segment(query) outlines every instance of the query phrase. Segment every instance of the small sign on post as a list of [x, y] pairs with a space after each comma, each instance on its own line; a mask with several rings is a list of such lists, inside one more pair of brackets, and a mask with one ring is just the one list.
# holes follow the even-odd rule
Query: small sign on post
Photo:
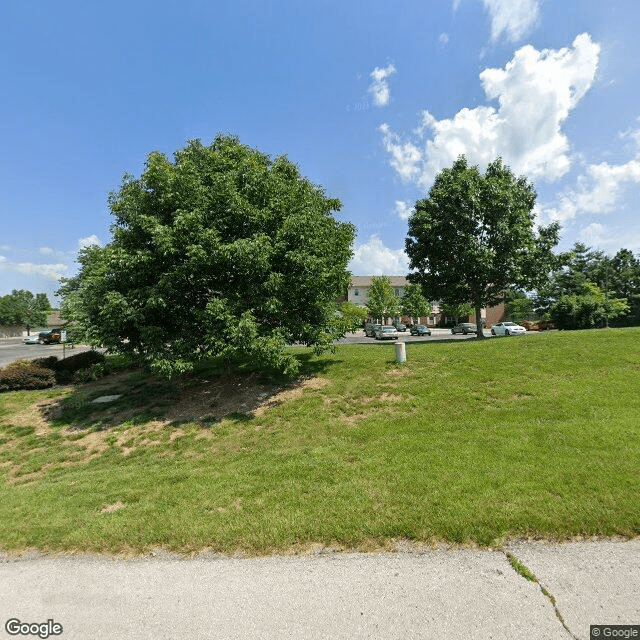
[[66, 340], [67, 334], [66, 330], [61, 330], [60, 340], [63, 346], [63, 359], [65, 359], [66, 355]]

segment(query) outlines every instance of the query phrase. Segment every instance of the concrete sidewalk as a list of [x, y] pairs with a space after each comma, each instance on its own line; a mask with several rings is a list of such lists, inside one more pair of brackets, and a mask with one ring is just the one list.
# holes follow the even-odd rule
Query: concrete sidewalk
[[[18, 560], [6, 554], [0, 558], [0, 638], [13, 638], [4, 627], [10, 618], [26, 623], [62, 624], [62, 639], [255, 639], [259, 638], [328, 639], [446, 639], [451, 638], [523, 640], [589, 639], [589, 624], [640, 625], [640, 539], [629, 541], [578, 542], [561, 544], [512, 543], [503, 550], [427, 549], [374, 554], [319, 552], [309, 556], [274, 556], [262, 558], [233, 558], [203, 555], [193, 560], [165, 554], [128, 560], [102, 556], [54, 556], [27, 554]], [[509, 553], [537, 577], [538, 583], [527, 580], [513, 568]]]

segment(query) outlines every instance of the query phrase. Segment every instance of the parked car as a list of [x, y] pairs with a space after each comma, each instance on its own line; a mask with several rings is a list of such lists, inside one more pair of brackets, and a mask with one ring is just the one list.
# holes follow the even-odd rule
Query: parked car
[[494, 325], [491, 330], [492, 335], [502, 336], [517, 335], [525, 335], [527, 330], [523, 327], [513, 322], [501, 322]]
[[412, 325], [410, 328], [410, 335], [426, 335], [431, 336], [431, 330], [424, 325], [419, 324], [417, 325]]
[[58, 328], [54, 328], [47, 332], [40, 332], [39, 336], [41, 343], [47, 344], [56, 343], [60, 343], [61, 339], [61, 330]]
[[370, 323], [365, 326], [365, 335], [369, 337], [375, 337], [376, 333], [383, 325], [379, 324], [376, 324]]
[[388, 326], [384, 325], [378, 330], [375, 335], [375, 339], [383, 340], [388, 339], [395, 339], [399, 338], [397, 329], [393, 326]]
[[401, 322], [398, 321], [391, 324], [400, 332], [405, 332], [407, 328], [405, 324]]
[[23, 339], [23, 343], [26, 344], [39, 344], [41, 343], [41, 339], [39, 335], [40, 334], [33, 334], [29, 336], [28, 336]]
[[455, 334], [460, 333], [466, 335], [470, 333], [477, 333], [477, 328], [476, 324], [470, 323], [460, 323], [451, 328], [451, 333], [455, 335]]

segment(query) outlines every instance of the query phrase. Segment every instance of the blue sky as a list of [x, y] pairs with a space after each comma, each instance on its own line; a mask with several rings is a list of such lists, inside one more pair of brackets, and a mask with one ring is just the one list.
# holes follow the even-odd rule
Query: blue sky
[[6, 2], [0, 6], [0, 83], [0, 296], [18, 287], [53, 295], [59, 277], [75, 274], [77, 249], [85, 243], [109, 243], [111, 218], [107, 205], [108, 192], [117, 189], [125, 172], [140, 175], [147, 154], [156, 149], [170, 155], [193, 137], [208, 143], [221, 131], [273, 156], [285, 154], [300, 167], [303, 174], [344, 203], [339, 218], [353, 222], [358, 230], [351, 269], [355, 275], [407, 273], [404, 245], [409, 211], [418, 199], [426, 197], [434, 176], [462, 153], [482, 168], [499, 154], [516, 173], [533, 180], [538, 194], [537, 213], [541, 224], [557, 218], [562, 224], [562, 250], [579, 241], [612, 253], [623, 247], [640, 253], [640, 38], [640, 6], [636, 0], [371, 0], [290, 0], [215, 2], [208, 0], [79, 2], [74, 0], [53, 3], [36, 0], [28, 3]]

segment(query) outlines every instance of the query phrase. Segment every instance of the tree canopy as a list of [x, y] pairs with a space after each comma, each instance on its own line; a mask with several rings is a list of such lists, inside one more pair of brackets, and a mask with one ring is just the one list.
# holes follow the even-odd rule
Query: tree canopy
[[40, 327], [46, 325], [48, 315], [51, 311], [51, 307], [46, 293], [39, 293], [34, 296], [32, 292], [25, 290], [12, 290], [11, 294], [6, 295], [0, 298], [0, 324], [11, 325], [19, 325], [25, 327], [29, 333], [31, 327]]
[[404, 294], [401, 300], [403, 311], [412, 318], [418, 318], [431, 314], [433, 309], [431, 302], [426, 299], [422, 292], [422, 287], [418, 284], [410, 283], [405, 286]]
[[362, 328], [362, 323], [367, 317], [368, 313], [366, 309], [354, 303], [347, 301], [339, 304], [338, 313], [342, 323], [343, 329], [342, 329], [345, 334], [348, 332], [355, 333], [358, 329]]
[[367, 307], [370, 317], [383, 320], [387, 317], [394, 316], [400, 314], [402, 307], [401, 300], [396, 294], [388, 276], [373, 276], [372, 283], [367, 293]]
[[285, 157], [272, 158], [240, 143], [236, 137], [219, 135], [209, 147], [193, 140], [174, 154], [173, 162], [160, 152], [152, 152], [139, 179], [126, 174], [119, 190], [110, 195], [109, 206], [114, 218], [111, 241], [104, 247], [91, 246], [79, 252], [80, 273], [62, 284], [66, 317], [76, 320], [85, 338], [112, 351], [137, 354], [155, 371], [167, 376], [191, 369], [198, 360], [217, 356], [229, 362], [247, 361], [293, 375], [298, 363], [284, 348], [293, 342], [313, 346], [319, 351], [328, 348], [344, 329], [336, 313], [335, 300], [346, 291], [350, 278], [347, 268], [355, 232], [353, 225], [337, 221], [332, 214], [341, 208], [340, 201], [326, 197], [324, 190], [300, 175], [299, 169]]
[[628, 249], [621, 249], [612, 258], [600, 250], [594, 250], [582, 243], [576, 243], [570, 251], [560, 254], [558, 264], [545, 284], [539, 288], [535, 301], [539, 312], [552, 318], [559, 328], [576, 329], [608, 325], [611, 320], [615, 326], [640, 324], [640, 261]]
[[532, 289], [547, 276], [553, 262], [552, 248], [557, 244], [559, 227], [556, 223], [534, 230], [534, 207], [536, 196], [533, 185], [524, 177], [516, 178], [500, 158], [491, 163], [483, 175], [476, 166], [470, 166], [462, 155], [453, 165], [438, 174], [427, 198], [417, 202], [414, 213], [410, 216], [408, 236], [405, 244], [412, 272], [408, 276], [409, 280], [420, 284], [428, 298], [441, 300], [445, 305], [470, 303], [475, 310], [477, 326], [481, 326], [481, 308], [499, 303], [508, 288]]

